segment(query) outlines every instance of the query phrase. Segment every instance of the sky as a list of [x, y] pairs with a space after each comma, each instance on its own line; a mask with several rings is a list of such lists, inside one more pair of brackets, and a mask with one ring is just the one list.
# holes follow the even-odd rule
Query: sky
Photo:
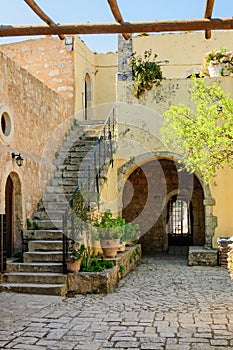
[[[136, 22], [171, 19], [195, 19], [204, 17], [204, 13], [206, 0], [117, 0], [118, 6], [125, 21]], [[63, 24], [72, 23], [99, 22], [115, 22], [114, 18], [107, 0], [36, 0], [36, 2], [41, 8], [54, 22]], [[0, 0], [0, 25], [44, 24], [44, 23], [30, 8], [23, 0]], [[98, 52], [117, 51], [117, 34], [96, 34], [94, 35], [80, 35], [81, 38], [91, 50]], [[233, 16], [233, 0], [215, 0], [214, 11], [212, 17], [228, 18]], [[18, 37], [4, 38], [0, 37], [0, 44], [3, 44], [20, 40], [27, 40], [34, 37]]]

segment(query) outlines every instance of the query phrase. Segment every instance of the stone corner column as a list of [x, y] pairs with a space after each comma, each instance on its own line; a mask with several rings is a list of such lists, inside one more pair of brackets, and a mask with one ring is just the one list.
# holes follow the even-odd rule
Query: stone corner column
[[207, 249], [211, 249], [212, 247], [212, 239], [214, 235], [215, 230], [217, 226], [217, 217], [213, 215], [213, 207], [215, 204], [215, 200], [211, 198], [209, 198], [204, 200], [205, 212], [205, 236], [206, 242], [204, 246]]
[[117, 81], [132, 81], [132, 68], [128, 65], [128, 60], [131, 56], [132, 52], [132, 37], [126, 41], [120, 33], [118, 36], [118, 66]]

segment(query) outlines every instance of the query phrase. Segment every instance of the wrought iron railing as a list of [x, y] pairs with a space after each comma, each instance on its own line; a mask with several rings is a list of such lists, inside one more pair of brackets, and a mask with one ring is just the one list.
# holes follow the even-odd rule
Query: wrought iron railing
[[89, 231], [87, 220], [92, 210], [93, 209], [99, 206], [100, 189], [100, 180], [104, 181], [104, 177], [103, 173], [104, 167], [113, 166], [114, 161], [113, 160], [114, 147], [116, 136], [116, 127], [115, 106], [113, 106], [96, 140], [95, 145], [93, 150], [87, 154], [83, 160], [78, 172], [78, 183], [65, 211], [63, 218], [63, 272], [66, 273], [66, 262], [68, 255], [69, 246], [70, 242], [78, 241], [86, 244], [87, 231]]

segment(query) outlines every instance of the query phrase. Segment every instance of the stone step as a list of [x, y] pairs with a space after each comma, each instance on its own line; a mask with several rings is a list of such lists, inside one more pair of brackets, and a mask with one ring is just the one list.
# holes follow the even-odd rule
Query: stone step
[[[75, 178], [68, 178], [70, 179], [64, 178], [52, 178], [51, 181], [51, 185], [54, 186], [59, 186], [63, 188], [65, 188], [67, 186], [76, 186], [78, 183], [78, 176]], [[66, 194], [66, 197], [69, 198], [69, 194]], [[64, 191], [63, 192], [64, 194]]]
[[57, 251], [61, 252], [63, 248], [63, 241], [61, 240], [56, 241], [54, 240], [48, 241], [50, 240], [39, 240], [37, 241], [33, 240], [28, 242], [28, 248], [29, 252], [33, 252], [44, 251], [44, 252], [51, 251]]
[[10, 272], [4, 274], [4, 281], [7, 283], [32, 283], [53, 284], [65, 284], [67, 281], [67, 275], [65, 275], [61, 273], [45, 273], [25, 272]]
[[76, 140], [75, 140], [72, 142], [66, 141], [61, 148], [57, 155], [56, 159], [62, 158], [63, 160], [68, 157], [74, 152], [76, 152], [81, 155], [82, 154], [84, 155], [92, 149], [97, 145], [99, 144], [99, 140], [98, 142], [97, 137], [94, 138], [88, 137], [88, 139], [84, 138]]
[[67, 194], [61, 193], [45, 193], [42, 198], [43, 202], [64, 202], [64, 203], [68, 201], [71, 197], [72, 196]]
[[34, 252], [28, 251], [23, 254], [24, 256], [24, 262], [41, 262], [45, 263], [50, 262], [62, 262], [63, 260], [63, 255], [62, 251], [54, 251], [38, 252]]
[[33, 214], [33, 220], [61, 220], [64, 214], [64, 210], [59, 211], [57, 210], [48, 210], [46, 211], [35, 211]]
[[67, 292], [67, 285], [65, 284], [43, 284], [23, 283], [4, 283], [0, 284], [0, 290], [2, 291], [9, 292], [26, 293], [35, 294], [54, 295], [58, 295], [62, 296], [66, 294]]
[[12, 262], [7, 262], [7, 272], [36, 272], [41, 273], [39, 272], [58, 273], [62, 273], [63, 269], [63, 264], [60, 262], [48, 262], [44, 263], [40, 262], [26, 262], [22, 263]]
[[56, 186], [47, 186], [46, 189], [46, 193], [49, 194], [53, 193], [56, 194], [58, 193], [63, 194], [72, 194], [74, 191], [76, 186], [74, 185], [68, 185], [64, 186], [58, 185]]
[[86, 137], [83, 133], [82, 135], [71, 136], [73, 137], [71, 138], [68, 137], [64, 142], [62, 148], [61, 146], [61, 150], [64, 150], [67, 145], [68, 147], [68, 149], [74, 145], [82, 144], [81, 145], [80, 147], [85, 146], [94, 145], [97, 139], [97, 137], [96, 136], [92, 137], [91, 138], [89, 134], [88, 136], [87, 134], [88, 138], [87, 140]]
[[39, 227], [39, 229], [46, 230], [54, 229], [58, 229], [61, 230], [63, 225], [62, 218], [59, 220], [48, 220], [42, 219], [44, 220], [38, 220], [37, 223]]
[[26, 240], [47, 240], [45, 239], [52, 240], [62, 240], [63, 234], [62, 230], [23, 230], [23, 239]]
[[58, 161], [60, 159], [64, 162], [56, 162], [59, 163], [55, 165], [59, 165], [64, 164], [64, 166], [68, 165], [71, 160], [74, 162], [74, 161], [78, 164], [82, 162], [83, 160], [87, 161], [91, 158], [90, 157], [92, 154], [94, 147], [86, 147], [83, 149], [80, 148], [80, 150], [77, 146], [75, 147], [67, 153], [63, 152], [65, 154], [62, 154], [60, 158], [57, 158]]
[[67, 171], [64, 170], [62, 173], [60, 171], [56, 171], [54, 174], [54, 178], [62, 179], [63, 178], [67, 178], [76, 179], [77, 182], [78, 175], [77, 177], [78, 171], [69, 171], [65, 170]]
[[[60, 211], [64, 210], [65, 211], [68, 204], [68, 200], [65, 202], [61, 202], [47, 201], [43, 201], [43, 205], [46, 210], [60, 210]], [[71, 195], [70, 198], [72, 197]]]

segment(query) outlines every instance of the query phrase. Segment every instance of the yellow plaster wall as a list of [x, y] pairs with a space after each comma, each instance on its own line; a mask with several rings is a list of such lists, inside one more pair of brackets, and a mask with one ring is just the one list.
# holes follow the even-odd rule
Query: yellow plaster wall
[[[161, 85], [153, 88], [138, 99], [133, 96], [133, 84], [130, 82], [118, 82], [118, 95], [119, 101], [127, 103], [131, 108], [125, 108], [126, 113], [120, 113], [123, 126], [124, 124], [122, 117], [124, 117], [126, 121], [141, 119], [145, 123], [140, 125], [149, 131], [147, 132], [155, 132], [157, 126], [157, 122], [151, 111], [157, 112], [162, 118], [164, 112], [172, 105], [176, 105], [182, 102], [190, 107], [191, 105], [188, 92], [192, 84], [190, 79], [168, 79], [161, 82]], [[233, 187], [232, 183], [233, 175], [233, 170], [225, 167], [224, 170], [219, 171], [216, 177], [210, 185], [211, 194], [216, 203], [213, 208], [213, 213], [217, 218], [218, 224], [213, 241], [214, 247], [216, 247], [216, 243], [217, 237], [225, 237], [233, 235], [233, 220], [232, 216], [233, 210]], [[220, 77], [218, 78], [206, 78], [207, 83], [217, 82], [228, 95], [233, 98], [233, 77]], [[143, 118], [143, 111], [137, 113], [137, 109], [145, 108]], [[140, 139], [144, 145], [145, 143], [142, 136]], [[147, 120], [147, 115], [151, 114], [151, 118]]]
[[98, 113], [98, 108], [96, 111], [94, 107], [98, 105], [115, 102], [116, 96], [116, 84], [117, 62], [117, 55], [113, 53], [101, 54], [95, 53], [88, 49], [88, 47], [81, 41], [79, 37], [75, 37], [74, 56], [75, 78], [75, 115], [78, 120], [84, 120], [84, 81], [86, 73], [88, 73], [90, 77], [92, 89], [91, 103], [92, 109], [88, 115], [88, 119], [93, 120], [106, 120], [106, 115], [103, 116], [102, 113]]
[[168, 78], [185, 78], [194, 72], [198, 72], [201, 68], [203, 61], [203, 56], [212, 49], [218, 49], [222, 47], [231, 50], [233, 49], [232, 39], [233, 31], [229, 30], [230, 31], [211, 31], [212, 35], [210, 40], [206, 40], [203, 32], [190, 32], [178, 33], [156, 34], [152, 34], [148, 36], [133, 36], [133, 51], [143, 54], [144, 50], [152, 49], [154, 53], [158, 54], [157, 61], [163, 61], [168, 60], [169, 64], [162, 64], [163, 77]]
[[217, 216], [218, 220], [218, 224], [213, 241], [213, 245], [217, 248], [217, 237], [229, 237], [233, 236], [233, 187], [232, 183], [233, 175], [233, 169], [226, 167], [218, 171], [216, 177], [210, 185], [212, 195], [216, 202], [216, 204], [213, 208], [213, 214]]

